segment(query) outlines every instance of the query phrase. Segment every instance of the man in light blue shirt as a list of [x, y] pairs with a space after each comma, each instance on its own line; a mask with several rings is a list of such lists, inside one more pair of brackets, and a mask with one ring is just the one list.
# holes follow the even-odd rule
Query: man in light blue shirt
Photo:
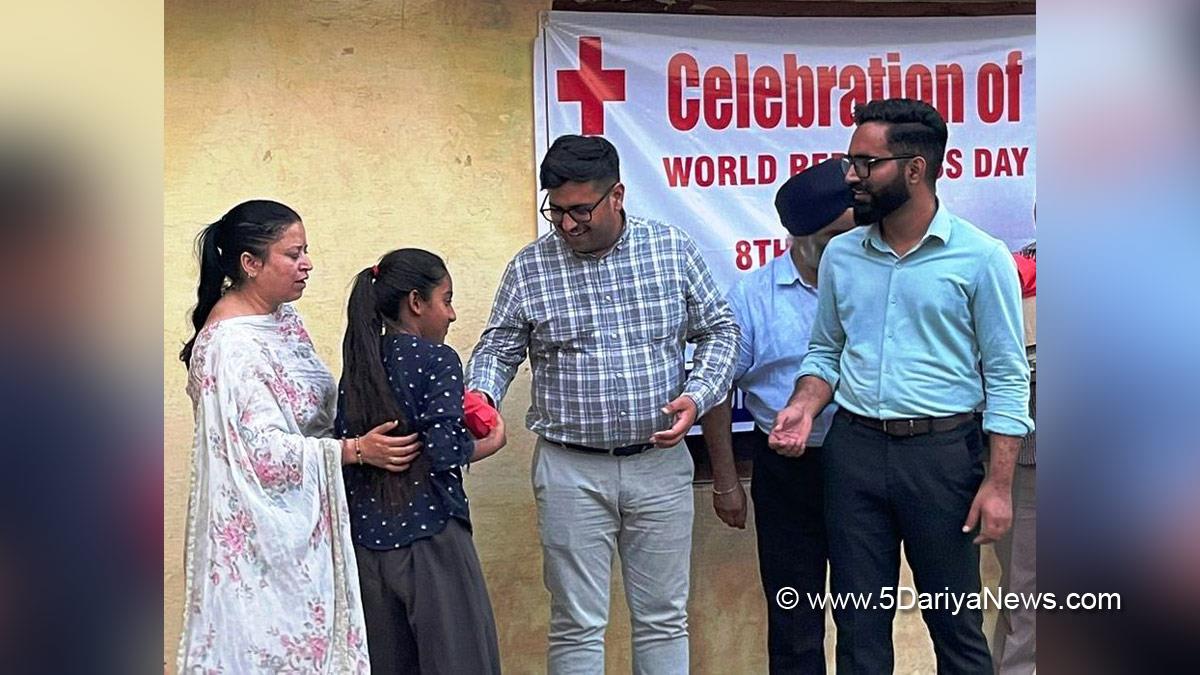
[[[779, 190], [775, 202], [781, 221], [791, 235], [791, 251], [739, 280], [727, 297], [741, 331], [733, 384], [742, 391], [756, 428], [738, 440], [753, 451], [752, 491], [760, 575], [767, 602], [769, 668], [771, 675], [824, 673], [826, 662], [824, 648], [825, 611], [803, 602], [793, 609], [784, 609], [774, 600], [782, 588], [791, 587], [803, 598], [826, 591], [827, 547], [823, 509], [820, 447], [836, 407], [830, 404], [813, 424], [806, 453], [800, 457], [783, 457], [767, 446], [767, 433], [791, 395], [817, 309], [817, 267], [826, 244], [835, 236], [854, 227], [850, 193], [836, 158], [791, 177]], [[713, 472], [713, 506], [719, 518], [731, 527], [745, 527], [747, 501], [733, 460], [730, 399], [704, 416], [701, 422]]]
[[[784, 455], [803, 454], [815, 416], [832, 398], [840, 407], [824, 444], [824, 482], [833, 592], [870, 593], [878, 600], [873, 609], [835, 609], [838, 672], [891, 672], [894, 665], [891, 631], [897, 591], [889, 601], [883, 589], [897, 587], [901, 541], [920, 593], [979, 593], [979, 544], [997, 540], [1012, 524], [1012, 476], [1021, 438], [1034, 428], [1028, 413], [1029, 373], [1025, 357], [1020, 292], [1015, 266], [1005, 244], [951, 213], [937, 199], [935, 186], [948, 138], [945, 123], [936, 110], [919, 100], [876, 100], [855, 110], [856, 127], [844, 165], [859, 228], [831, 241], [820, 269], [818, 310], [808, 354], [803, 361], [792, 398], [776, 419], [769, 443]], [[992, 673], [992, 662], [982, 630], [982, 611], [945, 603], [921, 610], [934, 644], [939, 672]], [[981, 429], [974, 411], [982, 406], [982, 430], [990, 433], [990, 467], [985, 480]]]

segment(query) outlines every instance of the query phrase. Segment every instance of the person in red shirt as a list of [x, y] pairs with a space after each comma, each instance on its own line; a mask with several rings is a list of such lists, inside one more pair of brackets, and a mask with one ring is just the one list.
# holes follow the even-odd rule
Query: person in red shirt
[[[1013, 479], [1013, 524], [1008, 533], [995, 543], [995, 551], [1001, 566], [1001, 587], [1007, 593], [1032, 594], [1037, 592], [1036, 583], [1036, 431], [1025, 438], [1019, 453]], [[1036, 664], [1036, 611], [1022, 605], [1012, 610], [1002, 607], [999, 611], [992, 642], [994, 667], [998, 675], [1011, 675], [1034, 672]], [[1036, 245], [1032, 244], [1014, 253], [1022, 295], [1027, 355], [1031, 372], [1030, 415], [1035, 418], [1036, 399]]]

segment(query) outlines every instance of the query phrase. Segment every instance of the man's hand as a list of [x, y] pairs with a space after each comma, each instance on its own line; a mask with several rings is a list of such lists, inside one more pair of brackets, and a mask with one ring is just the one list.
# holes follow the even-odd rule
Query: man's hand
[[739, 529], [744, 529], [747, 515], [747, 502], [745, 492], [739, 480], [728, 494], [715, 494], [731, 488], [719, 489], [714, 481], [713, 506], [718, 518], [727, 525]]
[[661, 410], [664, 415], [674, 415], [674, 422], [668, 429], [654, 433], [649, 440], [657, 447], [662, 448], [670, 447], [679, 443], [690, 428], [694, 425], [697, 415], [697, 407], [695, 402], [689, 395], [681, 395], [664, 406]]
[[980, 524], [980, 531], [973, 541], [976, 545], [998, 541], [1009, 529], [1012, 523], [1012, 492], [1011, 485], [1005, 486], [986, 478], [981, 485], [972, 503], [966, 522], [963, 527], [963, 532], [967, 533]]
[[775, 423], [768, 437], [768, 445], [780, 455], [788, 457], [800, 457], [804, 453], [812, 427], [812, 417], [799, 405], [792, 404], [785, 407], [776, 416]]
[[700, 421], [708, 452], [713, 478], [713, 507], [720, 520], [729, 526], [741, 529], [745, 529], [746, 513], [746, 496], [739, 478], [733, 454], [731, 424], [733, 391], [722, 402], [710, 409]]

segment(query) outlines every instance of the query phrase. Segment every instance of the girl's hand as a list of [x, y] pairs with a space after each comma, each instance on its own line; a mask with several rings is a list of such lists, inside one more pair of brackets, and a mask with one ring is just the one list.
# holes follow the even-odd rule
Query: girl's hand
[[504, 420], [502, 416], [497, 416], [497, 423], [491, 430], [488, 435], [475, 441], [475, 449], [470, 460], [472, 463], [488, 457], [496, 452], [506, 445], [507, 440]]

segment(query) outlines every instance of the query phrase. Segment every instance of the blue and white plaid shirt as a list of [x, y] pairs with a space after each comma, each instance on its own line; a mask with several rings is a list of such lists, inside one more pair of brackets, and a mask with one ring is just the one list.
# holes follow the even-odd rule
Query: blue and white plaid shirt
[[[701, 415], [724, 398], [729, 389], [736, 360], [739, 329], [694, 241], [684, 233], [660, 223], [630, 216], [616, 246], [601, 258], [575, 254], [554, 230], [522, 249], [507, 266], [498, 289], [490, 318], [468, 364], [468, 388], [483, 391], [499, 403], [528, 352], [532, 368], [532, 402], [525, 421], [531, 431], [550, 440], [610, 449], [647, 441], [653, 433], [668, 428], [673, 420], [659, 409], [682, 393], [694, 399]], [[685, 377], [684, 341], [696, 343], [692, 372]]]

